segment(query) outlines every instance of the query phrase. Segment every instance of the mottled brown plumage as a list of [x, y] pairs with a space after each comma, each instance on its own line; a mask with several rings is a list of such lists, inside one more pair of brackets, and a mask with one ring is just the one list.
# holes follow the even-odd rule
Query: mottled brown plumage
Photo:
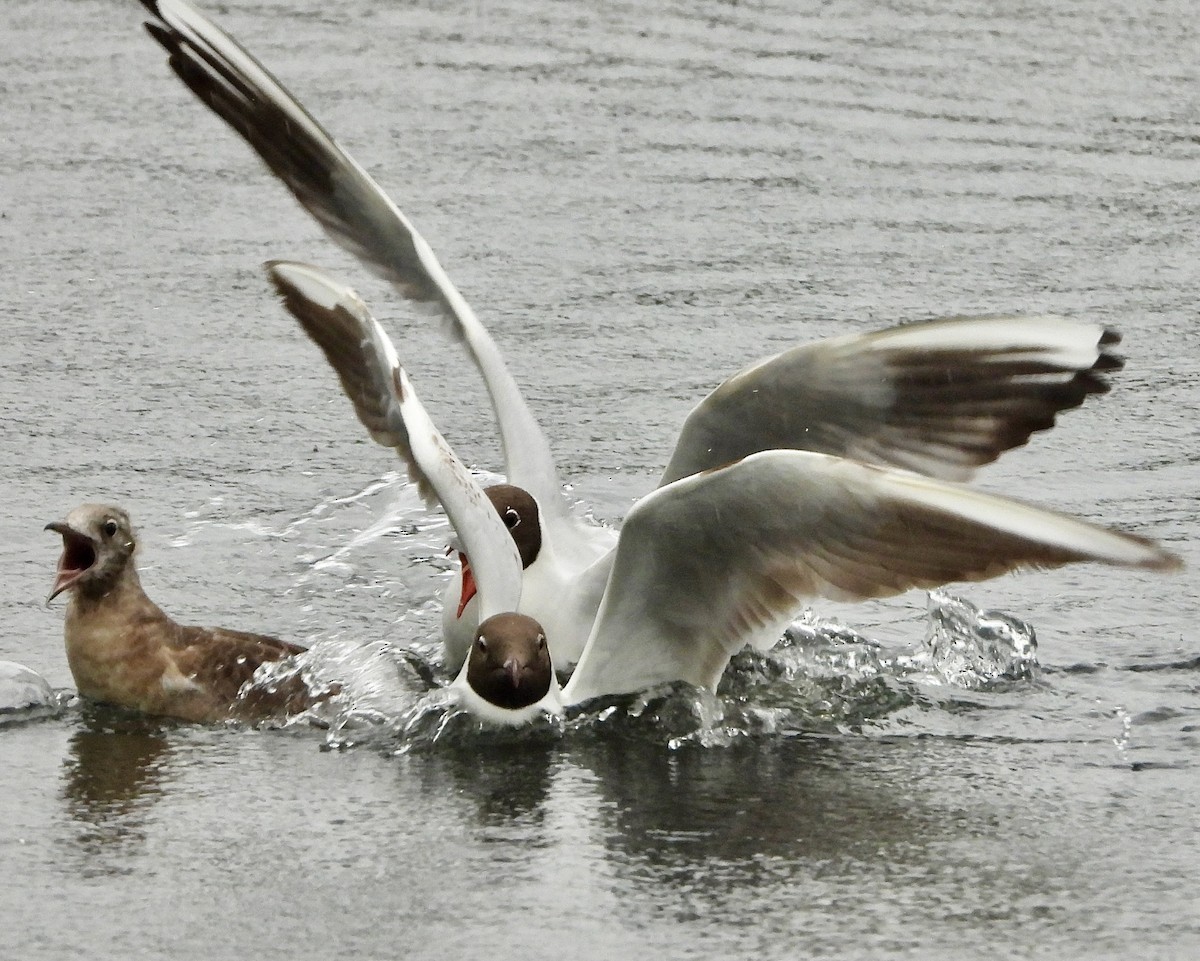
[[134, 561], [137, 545], [127, 512], [109, 505], [85, 504], [70, 512], [65, 521], [46, 525], [63, 537], [64, 547], [49, 601], [64, 591], [70, 591], [64, 629], [67, 659], [79, 693], [86, 698], [145, 713], [201, 722], [213, 722], [231, 718], [253, 719], [298, 712], [310, 705], [314, 697], [297, 677], [270, 688], [249, 688], [241, 698], [239, 694], [261, 664], [301, 653], [305, 648], [273, 637], [234, 630], [180, 625], [170, 618], [143, 592]]

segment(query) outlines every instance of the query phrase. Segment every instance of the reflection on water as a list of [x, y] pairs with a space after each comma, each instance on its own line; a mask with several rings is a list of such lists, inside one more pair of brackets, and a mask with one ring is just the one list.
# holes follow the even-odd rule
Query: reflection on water
[[716, 752], [693, 747], [677, 752], [630, 751], [616, 742], [597, 742], [578, 757], [595, 774], [598, 790], [612, 816], [606, 827], [606, 845], [624, 851], [623, 862], [699, 868], [709, 861], [751, 867], [764, 857], [809, 860], [850, 854], [848, 835], [855, 839], [850, 846], [877, 852], [895, 839], [913, 839], [915, 812], [905, 786], [894, 792], [865, 791], [842, 741], [804, 740], [769, 748], [747, 744]]
[[80, 829], [73, 840], [88, 854], [101, 854], [139, 843], [146, 838], [143, 828], [149, 809], [161, 798], [168, 775], [171, 745], [168, 735], [173, 723], [134, 716], [101, 705], [84, 705], [79, 721], [80, 727], [70, 738], [66, 757], [62, 794], [68, 814]]
[[449, 789], [469, 801], [470, 808], [468, 816], [475, 827], [503, 837], [509, 827], [520, 825], [523, 830], [540, 825], [546, 817], [546, 803], [553, 784], [556, 748], [550, 741], [544, 739], [493, 745], [488, 751], [486, 763], [482, 763], [477, 751], [467, 749], [451, 752], [431, 763], [434, 768], [422, 767], [423, 776], [437, 778], [437, 792]]
[[324, 647], [341, 670], [354, 660], [363, 725], [339, 733], [360, 748], [321, 752], [329, 731], [304, 727], [249, 732], [138, 723], [100, 710], [0, 724], [0, 917], [10, 921], [0, 954], [36, 961], [100, 954], [131, 959], [269, 957], [288, 951], [319, 957], [664, 958], [1190, 958], [1197, 952], [1195, 800], [1200, 753], [1195, 616], [1198, 172], [1194, 3], [1166, 0], [1130, 16], [1128, 2], [609, 5], [337, 2], [306, 0], [208, 5], [380, 174], [494, 334], [578, 494], [606, 522], [653, 486], [687, 410], [732, 370], [796, 343], [944, 313], [1056, 312], [1122, 329], [1128, 363], [1112, 391], [985, 473], [983, 486], [1166, 539], [1191, 565], [1179, 580], [1080, 568], [971, 587], [972, 599], [1025, 616], [1038, 628], [1040, 667], [1018, 648], [997, 676], [953, 635], [925, 650], [911, 607], [858, 607], [840, 636], [824, 621], [766, 657], [741, 657], [717, 696], [661, 691], [516, 738], [485, 736], [433, 706], [408, 734], [369, 719], [429, 690], [423, 674], [410, 687], [373, 644], [436, 652], [447, 530], [355, 423], [336, 384], [267, 292], [257, 264], [288, 253], [327, 262], [381, 309], [438, 422], [461, 455], [485, 467], [501, 463], [487, 398], [460, 351], [327, 242], [241, 144], [171, 78], [133, 0], [8, 0], [4, 30], [5, 223], [10, 229], [9, 349], [2, 360], [6, 656], [68, 684], [58, 617], [41, 607], [55, 555], [40, 527], [80, 499], [119, 499], [145, 519], [147, 578], [178, 617], [259, 628]]

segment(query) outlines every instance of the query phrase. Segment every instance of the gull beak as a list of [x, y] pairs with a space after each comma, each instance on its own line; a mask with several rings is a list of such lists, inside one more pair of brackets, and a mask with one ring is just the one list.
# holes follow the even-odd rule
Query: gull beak
[[456, 618], [461, 618], [467, 604], [477, 593], [477, 585], [467, 557], [464, 553], [459, 552], [459, 558], [462, 569], [462, 590], [459, 604], [457, 609]]
[[90, 537], [75, 530], [66, 522], [50, 522], [43, 529], [60, 534], [63, 538], [63, 552], [59, 559], [55, 578], [51, 591], [46, 600], [47, 607], [61, 593], [72, 585], [94, 564], [96, 557], [95, 543]]

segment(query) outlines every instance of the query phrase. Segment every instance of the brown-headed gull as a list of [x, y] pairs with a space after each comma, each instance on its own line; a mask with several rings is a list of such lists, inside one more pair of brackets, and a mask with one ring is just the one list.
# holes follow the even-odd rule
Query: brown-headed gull
[[[1049, 568], [1086, 561], [1157, 570], [1174, 570], [1181, 561], [1145, 537], [1117, 532], [946, 481], [813, 451], [769, 450], [665, 484], [636, 502], [623, 523], [616, 549], [596, 563], [598, 595], [581, 654], [568, 684], [560, 690], [552, 668], [559, 663], [554, 629], [530, 614], [519, 548], [495, 504], [453, 452], [425, 412], [386, 335], [354, 292], [315, 267], [276, 261], [268, 269], [286, 304], [327, 356], [372, 435], [405, 457], [418, 487], [442, 503], [471, 562], [480, 619], [466, 660], [453, 683], [465, 706], [483, 718], [503, 723], [523, 723], [539, 712], [560, 710], [602, 695], [626, 693], [673, 680], [714, 687], [731, 656], [745, 644], [771, 643], [805, 599], [860, 600], [958, 581], [980, 580], [1023, 568]], [[566, 592], [557, 599], [568, 608], [579, 599]], [[548, 608], [544, 616], [555, 624], [558, 612]]]
[[[732, 378], [714, 392], [744, 410], [749, 405], [759, 371], [810, 369], [813, 379], [848, 380], [853, 369], [906, 368], [911, 379], [921, 374], [929, 384], [924, 407], [909, 398], [910, 432], [919, 442], [908, 448], [919, 463], [928, 463], [923, 451], [942, 450], [942, 469], [951, 473], [979, 450], [965, 441], [974, 420], [963, 414], [958, 447], [937, 440], [938, 427], [951, 431], [951, 418], [938, 417], [937, 385], [948, 378], [952, 358], [957, 359], [956, 380], [977, 390], [981, 405], [992, 405], [995, 397], [1029, 411], [1004, 383], [1023, 369], [1031, 379], [1053, 368], [1065, 377], [1072, 364], [1095, 365], [1103, 355], [1101, 328], [1067, 322], [1049, 326], [1038, 340], [1031, 325], [1006, 318], [926, 322], [860, 336], [838, 338], [791, 350]], [[376, 441], [397, 450], [427, 503], [437, 499], [411, 453], [403, 416], [394, 406], [390, 380], [397, 355], [386, 334], [354, 291], [317, 267], [280, 261], [268, 265], [268, 271], [286, 306], [325, 354], [362, 422]], [[602, 597], [614, 557], [613, 552], [573, 554], [547, 528], [540, 500], [517, 485], [501, 484], [484, 491], [516, 543], [524, 570], [521, 610], [541, 622], [551, 642], [553, 655], [560, 668], [574, 664], [582, 653]], [[463, 570], [447, 585], [443, 607], [443, 632], [447, 665], [455, 669], [465, 659], [480, 620], [469, 551], [462, 550]], [[875, 450], [877, 436], [892, 429], [885, 418], [873, 436], [863, 421], [861, 431], [814, 421], [811, 432], [822, 448]], [[673, 462], [702, 462], [702, 436], [714, 437], [709, 417], [691, 416]], [[720, 410], [723, 402], [708, 399], [699, 406]], [[1008, 369], [999, 379], [988, 377], [991, 367]], [[898, 429], [892, 440], [898, 454], [904, 450]], [[849, 412], [840, 418], [843, 426], [855, 415]], [[727, 441], [722, 450], [729, 453], [736, 444]], [[700, 472], [686, 469], [684, 477]], [[774, 373], [764, 379], [778, 382]]]
[[[720, 385], [690, 413], [662, 478], [663, 484], [772, 448], [805, 449], [959, 481], [1054, 422], [1057, 414], [1108, 388], [1103, 374], [1121, 365], [1110, 349], [1120, 338], [1101, 327], [1058, 317], [999, 317], [933, 321], [797, 347], [756, 363]], [[252, 55], [185, 0], [142, 0], [155, 19], [146, 28], [168, 52], [170, 65], [197, 97], [236, 130], [327, 232], [411, 301], [434, 308], [482, 374], [498, 421], [508, 482], [528, 492], [537, 504], [542, 547], [568, 577], [578, 577], [611, 550], [616, 535], [570, 517], [548, 443], [504, 363], [499, 349], [414, 226], [368, 174]], [[477, 621], [465, 579], [457, 599], [447, 605], [446, 627], [453, 647], [465, 653]]]
[[137, 543], [127, 512], [115, 506], [85, 503], [69, 512], [65, 519], [45, 526], [63, 537], [63, 549], [47, 604], [62, 592], [69, 592], [64, 631], [68, 664], [81, 697], [144, 713], [208, 723], [232, 718], [251, 719], [296, 713], [310, 706], [314, 699], [299, 677], [269, 688], [244, 687], [261, 664], [301, 653], [305, 648], [270, 636], [231, 630], [179, 625], [146, 596], [138, 576], [135, 559]]
[[[445, 661], [455, 671], [465, 660], [479, 621], [475, 556], [465, 548], [463, 524], [443, 498], [451, 479], [439, 487], [429, 479], [430, 454], [419, 458], [413, 445], [427, 434], [437, 435], [436, 446], [446, 446], [415, 394], [390, 339], [355, 292], [318, 267], [279, 260], [267, 264], [268, 273], [286, 307], [327, 357], [356, 413], [375, 441], [396, 451], [407, 466], [409, 476], [428, 505], [443, 507], [450, 519], [463, 562], [460, 571], [447, 585], [443, 601]], [[481, 502], [490, 508], [494, 528], [505, 532], [517, 563], [522, 609], [537, 616], [553, 631], [556, 663], [564, 667], [577, 661], [604, 589], [617, 532], [602, 528], [611, 548], [585, 563], [578, 554], [564, 560], [553, 538], [546, 536], [538, 501], [522, 488], [503, 483], [480, 491]]]

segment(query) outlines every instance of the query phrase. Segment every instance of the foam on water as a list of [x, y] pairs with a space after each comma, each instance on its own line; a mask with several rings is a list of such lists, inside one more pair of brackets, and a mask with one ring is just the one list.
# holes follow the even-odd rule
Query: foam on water
[[269, 686], [299, 673], [315, 692], [336, 692], [290, 724], [314, 724], [325, 730], [325, 746], [338, 750], [371, 743], [400, 754], [482, 738], [488, 743], [529, 738], [631, 738], [677, 749], [687, 745], [722, 747], [744, 739], [888, 733], [887, 720], [906, 708], [942, 707], [966, 692], [1001, 691], [1032, 682], [1036, 675], [1036, 643], [1031, 626], [1008, 614], [980, 609], [947, 591], [930, 594], [923, 639], [915, 649], [897, 651], [834, 620], [806, 611], [769, 652], [745, 650], [733, 659], [716, 693], [681, 684], [661, 686], [634, 695], [597, 699], [561, 718], [546, 718], [522, 731], [499, 731], [482, 724], [459, 706], [430, 644], [419, 649], [338, 639], [320, 640], [305, 655], [261, 668], [254, 683]]

